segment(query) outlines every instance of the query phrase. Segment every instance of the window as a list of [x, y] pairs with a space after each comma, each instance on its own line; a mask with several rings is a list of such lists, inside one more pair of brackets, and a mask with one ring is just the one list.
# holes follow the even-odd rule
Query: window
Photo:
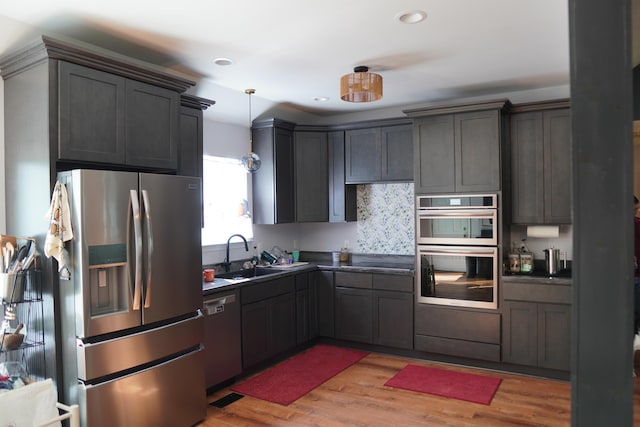
[[202, 231], [202, 246], [220, 244], [224, 244], [232, 234], [238, 233], [250, 240], [253, 236], [252, 222], [248, 201], [248, 174], [242, 165], [239, 159], [225, 158], [205, 155], [203, 159], [203, 179], [204, 227]]

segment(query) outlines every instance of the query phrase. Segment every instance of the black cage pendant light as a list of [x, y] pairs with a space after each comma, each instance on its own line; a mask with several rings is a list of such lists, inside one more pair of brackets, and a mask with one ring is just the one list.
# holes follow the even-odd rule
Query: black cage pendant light
[[249, 145], [249, 151], [246, 155], [242, 157], [242, 162], [247, 172], [252, 173], [256, 172], [260, 168], [261, 162], [260, 158], [257, 154], [253, 152], [252, 147], [252, 133], [251, 129], [252, 127], [251, 104], [251, 95], [255, 93], [255, 89], [246, 89], [245, 93], [249, 95], [249, 130], [250, 134]]

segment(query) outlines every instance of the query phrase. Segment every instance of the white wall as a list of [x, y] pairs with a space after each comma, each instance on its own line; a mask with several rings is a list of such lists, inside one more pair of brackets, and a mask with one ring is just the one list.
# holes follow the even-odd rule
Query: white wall
[[[253, 255], [253, 246], [256, 245], [260, 251], [269, 250], [275, 245], [285, 250], [293, 250], [295, 245], [297, 250], [316, 251], [328, 251], [339, 250], [347, 239], [352, 246], [357, 240], [357, 227], [356, 223], [320, 223], [298, 224], [254, 225], [254, 238], [250, 245], [250, 253], [246, 253], [241, 242], [232, 244], [230, 256], [231, 260], [247, 258]], [[250, 135], [248, 127], [227, 124], [205, 119], [203, 127], [203, 154], [241, 158], [249, 149], [249, 139]], [[223, 261], [225, 257], [225, 245], [203, 247], [203, 264], [217, 263]], [[250, 191], [249, 200], [253, 200]], [[232, 241], [238, 242], [239, 238]]]
[[7, 234], [6, 227], [6, 214], [5, 191], [5, 160], [4, 119], [4, 80], [0, 78], [0, 165], [2, 165], [2, 173], [0, 173], [0, 233]]

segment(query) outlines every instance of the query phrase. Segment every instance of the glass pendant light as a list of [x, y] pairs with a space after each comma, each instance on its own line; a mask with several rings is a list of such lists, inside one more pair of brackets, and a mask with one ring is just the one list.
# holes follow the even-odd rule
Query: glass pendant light
[[249, 151], [246, 155], [242, 157], [242, 163], [245, 168], [249, 173], [253, 173], [257, 171], [260, 167], [261, 161], [258, 155], [252, 151], [252, 133], [251, 129], [252, 125], [251, 108], [251, 95], [255, 93], [255, 89], [246, 89], [245, 93], [249, 95], [249, 128], [250, 134], [249, 147]]

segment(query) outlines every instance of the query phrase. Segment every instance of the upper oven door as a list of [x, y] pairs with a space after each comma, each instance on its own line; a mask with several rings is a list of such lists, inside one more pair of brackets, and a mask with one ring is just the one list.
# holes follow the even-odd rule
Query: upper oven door
[[416, 234], [417, 244], [436, 244], [469, 245], [496, 246], [498, 241], [497, 236], [497, 209], [458, 209], [452, 210], [440, 209], [438, 210], [418, 210], [417, 215]]

